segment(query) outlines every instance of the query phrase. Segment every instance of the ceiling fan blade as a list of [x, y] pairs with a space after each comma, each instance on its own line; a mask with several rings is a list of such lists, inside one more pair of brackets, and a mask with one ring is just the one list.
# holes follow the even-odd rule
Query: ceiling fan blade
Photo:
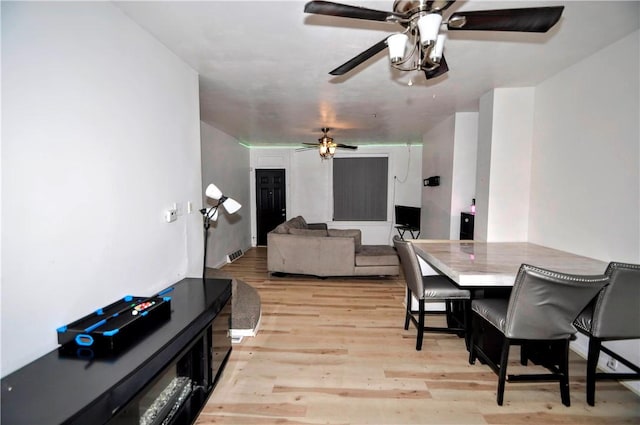
[[475, 30], [498, 31], [535, 32], [546, 32], [557, 23], [561, 16], [564, 6], [555, 6], [551, 7], [524, 8], [516, 9], [488, 10], [479, 11], [457, 12], [451, 15], [447, 24], [448, 30]]
[[355, 146], [340, 144], [335, 145], [339, 148], [350, 149], [354, 150], [359, 149], [357, 148], [359, 147]]
[[342, 75], [369, 59], [387, 47], [386, 38], [381, 41], [348, 61], [335, 69], [329, 72], [329, 74], [334, 75]]
[[309, 146], [318, 147], [319, 145], [319, 143], [310, 143], [305, 142], [301, 143], [301, 144]]
[[355, 6], [346, 5], [342, 4], [325, 1], [310, 1], [305, 5], [304, 12], [308, 13], [332, 16], [378, 21], [386, 22], [390, 18], [405, 18], [405, 16], [390, 12], [371, 9]]
[[443, 55], [440, 62], [440, 66], [433, 70], [424, 70], [426, 79], [431, 79], [437, 77], [446, 73], [449, 69], [444, 56]]

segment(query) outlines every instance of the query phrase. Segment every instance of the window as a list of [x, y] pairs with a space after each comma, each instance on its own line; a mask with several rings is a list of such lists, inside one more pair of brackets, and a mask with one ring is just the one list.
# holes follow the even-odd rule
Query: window
[[333, 158], [333, 179], [334, 221], [387, 221], [387, 215], [388, 157], [352, 157], [350, 158]]

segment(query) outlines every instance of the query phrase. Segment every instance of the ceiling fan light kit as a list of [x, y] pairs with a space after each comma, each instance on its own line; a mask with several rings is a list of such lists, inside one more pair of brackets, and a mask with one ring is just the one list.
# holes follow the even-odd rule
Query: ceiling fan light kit
[[[389, 48], [389, 54], [392, 67], [401, 71], [432, 71], [439, 67], [444, 50], [444, 44], [446, 40], [446, 35], [438, 33], [442, 22], [442, 16], [438, 13], [429, 13], [427, 14], [422, 14], [415, 20], [410, 22], [406, 32], [395, 34], [387, 38], [387, 44]], [[410, 49], [410, 53], [405, 58], [404, 52]], [[403, 52], [402, 56], [397, 56], [399, 51]], [[406, 34], [411, 34], [411, 38]], [[392, 44], [394, 52], [392, 54]], [[404, 39], [404, 45], [401, 44]]]
[[565, 7], [561, 6], [455, 12], [445, 20], [441, 13], [453, 5], [454, 0], [394, 0], [392, 13], [325, 1], [309, 1], [303, 10], [307, 13], [384, 22], [398, 24], [404, 27], [403, 31], [389, 36], [330, 72], [331, 75], [342, 75], [350, 71], [388, 47], [391, 67], [403, 71], [423, 71], [427, 80], [447, 73], [448, 68], [444, 55], [444, 48], [447, 37], [441, 30], [443, 26], [449, 31], [473, 30], [480, 31], [546, 32], [557, 23]]
[[331, 158], [335, 155], [336, 147], [337, 145], [333, 142], [333, 138], [330, 137], [326, 134], [329, 129], [323, 128], [324, 135], [319, 139], [319, 153], [322, 159], [327, 159]]
[[322, 159], [331, 159], [335, 154], [337, 148], [341, 148], [355, 150], [357, 149], [357, 146], [348, 145], [335, 143], [333, 138], [326, 134], [331, 130], [328, 128], [322, 128], [323, 136], [318, 139], [318, 143], [303, 143], [304, 145], [318, 147], [319, 151], [319, 154]]
[[387, 42], [390, 60], [392, 64], [398, 63], [404, 59], [406, 49], [408, 40], [409, 39], [407, 35], [403, 33], [396, 33], [387, 38]]
[[417, 25], [419, 32], [420, 38], [420, 42], [424, 48], [432, 45], [435, 41], [438, 35], [442, 21], [442, 16], [438, 13], [429, 13], [427, 14], [421, 14], [417, 21]]

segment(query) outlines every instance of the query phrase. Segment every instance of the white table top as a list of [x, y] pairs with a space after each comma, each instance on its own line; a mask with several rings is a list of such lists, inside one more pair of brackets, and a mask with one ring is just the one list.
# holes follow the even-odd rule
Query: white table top
[[484, 242], [465, 240], [461, 241], [453, 240], [411, 240], [417, 254], [435, 268], [463, 287], [503, 287], [512, 286], [521, 263], [565, 273], [589, 275], [603, 274], [607, 266], [605, 262], [526, 242]]

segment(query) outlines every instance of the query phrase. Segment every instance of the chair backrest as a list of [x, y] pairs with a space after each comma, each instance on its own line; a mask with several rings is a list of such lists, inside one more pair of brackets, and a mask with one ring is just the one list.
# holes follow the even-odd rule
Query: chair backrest
[[510, 297], [505, 326], [505, 335], [510, 338], [519, 339], [538, 339], [543, 340], [568, 338], [577, 332], [573, 322], [579, 314], [608, 282], [610, 277], [603, 275], [591, 276], [566, 274], [543, 269], [526, 264], [522, 264], [518, 272]]
[[609, 277], [610, 283], [599, 295], [594, 305], [591, 329], [591, 335], [601, 338], [623, 339], [630, 338], [640, 338], [640, 265], [610, 262], [605, 273]]
[[424, 296], [424, 289], [421, 270], [413, 245], [409, 242], [401, 240], [398, 236], [394, 236], [393, 242], [399, 256], [405, 279], [408, 287], [411, 291], [418, 299], [422, 299]]

